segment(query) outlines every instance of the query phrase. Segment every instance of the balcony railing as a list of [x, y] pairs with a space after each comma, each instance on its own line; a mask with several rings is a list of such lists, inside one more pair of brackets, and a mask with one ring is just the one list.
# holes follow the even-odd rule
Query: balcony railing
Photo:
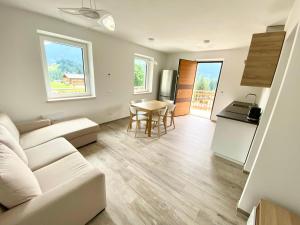
[[202, 110], [209, 111], [212, 109], [215, 93], [215, 91], [214, 91], [195, 90], [194, 90], [191, 104], [191, 108], [197, 110]]

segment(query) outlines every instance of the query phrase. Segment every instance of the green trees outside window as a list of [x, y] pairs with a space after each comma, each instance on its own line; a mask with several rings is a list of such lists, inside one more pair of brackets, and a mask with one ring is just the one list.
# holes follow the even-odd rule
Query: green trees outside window
[[147, 61], [143, 59], [139, 58], [135, 58], [134, 63], [134, 87], [141, 87], [146, 88], [145, 86], [146, 82], [145, 82], [147, 74], [148, 64], [147, 66]]

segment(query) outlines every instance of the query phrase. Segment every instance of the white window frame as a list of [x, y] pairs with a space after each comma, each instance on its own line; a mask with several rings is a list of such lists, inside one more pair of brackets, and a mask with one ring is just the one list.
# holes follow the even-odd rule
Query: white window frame
[[[136, 89], [133, 82], [133, 88], [134, 94], [143, 94], [152, 93], [152, 83], [153, 79], [154, 63], [154, 59], [155, 58], [144, 55], [138, 54], [134, 54], [133, 67], [135, 67], [135, 59], [140, 59], [145, 61], [147, 65], [147, 69], [145, 77], [145, 88], [143, 89]], [[133, 79], [134, 82], [135, 77], [135, 73]]]
[[[47, 96], [48, 101], [57, 101], [79, 99], [92, 98], [96, 97], [95, 93], [94, 76], [93, 60], [92, 49], [92, 43], [88, 41], [78, 39], [67, 36], [49, 32], [40, 30], [36, 31], [39, 35], [40, 39], [41, 55], [43, 67], [43, 71], [46, 90]], [[48, 41], [60, 44], [63, 44], [71, 46], [78, 47], [83, 49], [83, 63], [84, 71], [85, 83], [86, 93], [67, 93], [61, 94], [53, 93], [50, 86], [50, 82], [48, 74], [48, 66], [44, 44], [44, 41]]]

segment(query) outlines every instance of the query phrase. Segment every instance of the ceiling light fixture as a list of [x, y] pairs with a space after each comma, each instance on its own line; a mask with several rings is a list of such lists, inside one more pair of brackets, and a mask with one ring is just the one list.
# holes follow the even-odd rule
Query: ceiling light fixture
[[89, 0], [89, 7], [85, 7], [84, 5], [84, 1], [82, 0], [82, 6], [79, 8], [57, 8], [61, 11], [68, 14], [73, 15], [78, 15], [83, 16], [90, 19], [97, 20], [97, 23], [103, 26], [110, 31], [114, 31], [116, 26], [115, 23], [114, 19], [111, 13], [108, 12], [104, 10], [98, 10], [96, 6], [96, 0], [93, 1], [93, 5], [92, 2], [92, 0]]
[[103, 16], [97, 21], [100, 25], [101, 24], [107, 29], [110, 31], [115, 31], [115, 22], [113, 16], [111, 14], [107, 14]]

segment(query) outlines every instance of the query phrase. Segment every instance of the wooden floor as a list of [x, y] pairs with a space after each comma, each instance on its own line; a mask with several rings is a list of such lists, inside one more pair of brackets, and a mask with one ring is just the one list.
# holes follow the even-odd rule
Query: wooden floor
[[148, 139], [141, 131], [136, 139], [133, 132], [126, 133], [127, 123], [127, 118], [102, 125], [98, 138], [98, 143], [92, 144], [80, 149], [85, 158], [106, 174], [107, 199], [107, 208], [90, 222], [89, 225], [98, 225], [102, 224], [111, 225], [134, 225], [153, 224], [176, 225], [192, 224], [205, 225], [223, 225], [246, 224], [244, 219], [236, 215], [236, 205], [246, 180], [246, 175], [242, 173], [241, 169], [219, 158], [213, 156], [210, 150], [210, 145], [214, 130], [215, 124], [208, 120], [193, 116], [176, 117], [176, 129], [169, 129], [167, 134], [158, 139], [154, 136]]

